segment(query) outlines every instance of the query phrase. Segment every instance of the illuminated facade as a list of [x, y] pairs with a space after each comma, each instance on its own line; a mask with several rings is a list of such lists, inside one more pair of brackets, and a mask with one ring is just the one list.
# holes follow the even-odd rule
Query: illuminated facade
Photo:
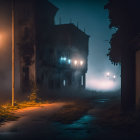
[[87, 67], [88, 47], [88, 42], [89, 36], [87, 35], [76, 27], [75, 25], [71, 24], [65, 24], [61, 25], [56, 25], [53, 27], [48, 39], [50, 41], [45, 50], [45, 54], [42, 62], [44, 62], [46, 66], [45, 65], [45, 70], [43, 70], [42, 75], [39, 74], [37, 78], [40, 85], [43, 85], [49, 89], [66, 88], [66, 87], [73, 88], [85, 88], [86, 78]]
[[43, 0], [39, 2], [38, 0], [35, 1], [31, 0], [27, 1], [21, 0], [19, 1], [17, 0], [15, 4], [16, 13], [15, 18], [16, 16], [16, 43], [20, 53], [19, 57], [20, 63], [20, 81], [22, 90], [28, 91], [32, 88], [34, 84], [37, 84], [39, 88], [46, 89], [52, 89], [73, 88], [85, 88], [87, 67], [88, 49], [88, 44], [89, 36], [82, 31], [78, 29], [75, 25], [71, 24], [55, 25], [54, 20], [55, 15], [58, 9], [48, 1]]

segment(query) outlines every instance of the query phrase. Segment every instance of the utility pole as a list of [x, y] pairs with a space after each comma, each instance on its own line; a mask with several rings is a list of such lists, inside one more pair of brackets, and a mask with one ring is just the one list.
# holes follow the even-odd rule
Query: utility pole
[[16, 1], [12, 0], [12, 106], [14, 106], [14, 99], [15, 85], [15, 45], [14, 47], [15, 43], [15, 41], [14, 38], [15, 40], [14, 33], [14, 19], [15, 11], [14, 6], [15, 2]]

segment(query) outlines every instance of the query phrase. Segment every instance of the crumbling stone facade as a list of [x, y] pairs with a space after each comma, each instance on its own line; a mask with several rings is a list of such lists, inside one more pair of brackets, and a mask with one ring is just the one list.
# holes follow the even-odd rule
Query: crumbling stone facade
[[36, 1], [31, 0], [25, 1], [27, 0], [15, 0], [15, 19], [16, 41], [16, 47], [18, 48], [19, 52], [20, 79], [20, 83], [22, 91], [26, 92], [30, 91], [35, 83], [39, 88], [48, 89], [76, 88], [85, 88], [86, 82], [86, 78], [88, 54], [88, 44], [89, 36], [72, 24], [55, 25], [54, 22], [55, 15], [58, 9], [47, 0], [34, 0]]

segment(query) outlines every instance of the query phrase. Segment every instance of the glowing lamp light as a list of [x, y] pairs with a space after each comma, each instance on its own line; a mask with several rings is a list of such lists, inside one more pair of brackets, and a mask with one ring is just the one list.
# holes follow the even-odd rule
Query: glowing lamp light
[[105, 74], [108, 76], [110, 76], [110, 73], [108, 72]]
[[80, 61], [80, 65], [82, 66], [84, 62], [82, 61]]
[[74, 62], [74, 65], [77, 65], [78, 63], [78, 61], [76, 59]]
[[114, 75], [113, 78], [116, 79], [116, 75]]

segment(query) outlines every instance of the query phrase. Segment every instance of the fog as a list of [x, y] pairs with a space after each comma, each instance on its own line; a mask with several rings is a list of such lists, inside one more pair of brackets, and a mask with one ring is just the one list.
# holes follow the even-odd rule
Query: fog
[[[88, 67], [87, 80], [87, 89], [98, 91], [106, 92], [109, 91], [115, 91], [120, 89], [120, 66], [113, 66], [106, 55], [108, 51], [109, 46], [110, 48], [109, 41], [113, 32], [115, 31], [108, 28], [109, 24], [108, 16], [108, 12], [104, 9], [104, 4], [108, 1], [106, 0], [97, 1], [97, 0], [91, 2], [90, 0], [83, 0], [79, 1], [79, 0], [75, 1], [71, 0], [48, 0], [51, 2], [59, 8], [59, 10], [55, 18], [56, 25], [57, 24], [59, 24], [60, 18], [61, 16], [61, 23], [69, 23], [70, 21], [77, 26], [78, 23], [78, 29], [84, 30], [85, 27], [85, 31], [89, 36], [90, 34], [89, 47]], [[0, 3], [0, 92], [6, 95], [6, 93], [9, 98], [11, 97], [11, 8], [9, 4], [8, 6], [8, 0], [1, 0]], [[104, 74], [108, 71], [117, 76], [116, 80], [108, 79]], [[16, 86], [19, 86], [19, 82], [16, 82]], [[17, 75], [15, 79], [18, 79]]]
[[[77, 26], [78, 24], [78, 28], [85, 32], [86, 34], [90, 35], [89, 44], [89, 53], [88, 62], [87, 83], [87, 89], [90, 89], [100, 91], [112, 91], [119, 90], [120, 88], [120, 74], [120, 66], [115, 66], [112, 64], [107, 56], [108, 50], [110, 47], [109, 41], [112, 35], [116, 30], [117, 29], [109, 29], [109, 26], [110, 22], [108, 18], [108, 11], [104, 9], [104, 5], [109, 1], [107, 0], [57, 0], [48, 0], [51, 2], [57, 7], [59, 8], [59, 9], [56, 15], [55, 20], [56, 24], [60, 24], [60, 17], [61, 19], [61, 24], [67, 24], [71, 22]], [[108, 80], [104, 75], [106, 72], [110, 72], [117, 77], [115, 81]]]

